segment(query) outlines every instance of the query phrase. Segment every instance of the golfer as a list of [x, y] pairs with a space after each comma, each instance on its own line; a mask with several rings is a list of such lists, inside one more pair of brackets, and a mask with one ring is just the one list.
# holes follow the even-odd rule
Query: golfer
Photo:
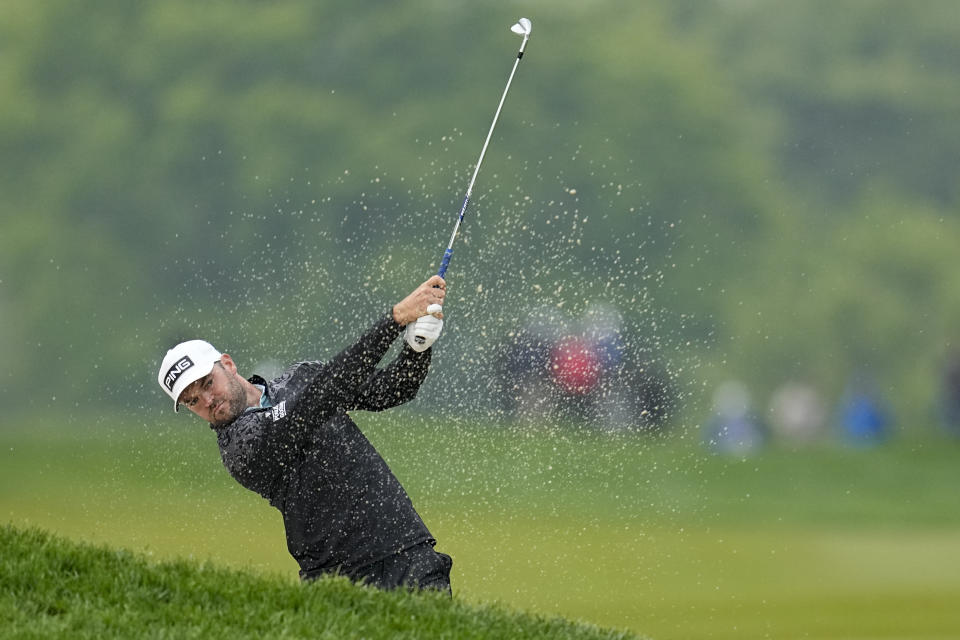
[[[446, 293], [444, 279], [434, 275], [380, 318], [352, 345], [327, 362], [298, 362], [270, 382], [256, 375], [245, 379], [232, 358], [201, 339], [184, 342], [166, 352], [157, 379], [178, 410], [180, 404], [210, 423], [216, 434], [223, 464], [238, 483], [262, 496], [282, 513], [289, 552], [299, 564], [301, 580], [310, 580], [326, 574], [339, 574], [379, 588], [435, 589], [450, 592], [451, 557], [434, 550], [435, 541], [392, 471], [348, 415], [349, 410], [381, 411], [413, 399], [426, 376], [433, 344], [442, 329], [442, 311], [427, 315], [427, 306], [441, 304]], [[401, 332], [406, 344], [388, 367], [376, 367]]]

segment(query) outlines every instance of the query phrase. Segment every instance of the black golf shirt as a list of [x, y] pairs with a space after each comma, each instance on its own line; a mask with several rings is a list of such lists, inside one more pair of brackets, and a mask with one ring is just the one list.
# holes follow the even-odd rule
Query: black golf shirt
[[297, 362], [271, 382], [254, 375], [249, 381], [265, 386], [272, 406], [248, 411], [226, 426], [215, 428], [223, 464], [238, 483], [262, 496], [282, 512], [289, 552], [300, 565], [300, 576], [305, 579], [332, 572], [347, 573], [414, 545], [434, 540], [395, 475], [346, 412], [352, 410], [380, 411], [413, 399], [425, 378], [431, 357], [431, 349], [419, 353], [406, 346], [386, 368], [377, 369], [377, 365], [403, 329], [393, 321], [392, 312], [373, 325], [356, 343], [327, 362]]

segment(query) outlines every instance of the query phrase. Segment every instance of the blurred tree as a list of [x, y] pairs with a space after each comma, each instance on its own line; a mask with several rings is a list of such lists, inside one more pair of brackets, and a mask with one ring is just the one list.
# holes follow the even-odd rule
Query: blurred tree
[[960, 14], [952, 0], [931, 0], [918, 4], [887, 0], [867, 2], [833, 2], [829, 0], [815, 0], [799, 3], [675, 2], [670, 9], [679, 25], [717, 43], [717, 61], [727, 69], [729, 79], [758, 107], [776, 112], [784, 124], [783, 135], [766, 139], [778, 158], [783, 178], [804, 195], [828, 206], [845, 207], [857, 201], [863, 191], [877, 184], [939, 207], [954, 208], [960, 195], [955, 162], [960, 146], [960, 122], [953, 118], [960, 95], [955, 71], [960, 63]]
[[[10, 2], [0, 25], [0, 318], [5, 323], [3, 391], [36, 407], [107, 401], [129, 406], [131, 394], [150, 390], [159, 353], [177, 339], [202, 334], [250, 361], [327, 355], [370, 315], [435, 269], [518, 42], [506, 28], [517, 15], [499, 4], [278, 2]], [[955, 75], [960, 27], [949, 3], [815, 3], [646, 2], [575, 4], [533, 16], [536, 31], [485, 164], [450, 273], [454, 298], [447, 340], [457, 348], [441, 357], [449, 386], [473, 392], [488, 363], [491, 338], [518, 327], [531, 307], [551, 306], [575, 316], [597, 299], [619, 308], [649, 348], [766, 376], [790, 360], [839, 373], [867, 359], [905, 381], [910, 366], [882, 345], [899, 343], [911, 306], [922, 304], [945, 325], [956, 307], [951, 293], [922, 283], [947, 281], [957, 207], [955, 168], [960, 129], [952, 114], [960, 84]], [[929, 354], [938, 335], [913, 346]]]

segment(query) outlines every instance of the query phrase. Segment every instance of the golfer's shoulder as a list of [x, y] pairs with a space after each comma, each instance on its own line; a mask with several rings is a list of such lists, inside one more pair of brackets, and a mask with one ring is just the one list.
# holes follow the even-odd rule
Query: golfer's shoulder
[[269, 409], [252, 409], [244, 412], [230, 423], [216, 429], [218, 443], [222, 449], [242, 443], [257, 435], [265, 425], [271, 421], [271, 414]]
[[283, 399], [288, 396], [297, 394], [323, 369], [324, 363], [317, 361], [303, 361], [295, 363], [288, 367], [268, 384], [272, 398]]

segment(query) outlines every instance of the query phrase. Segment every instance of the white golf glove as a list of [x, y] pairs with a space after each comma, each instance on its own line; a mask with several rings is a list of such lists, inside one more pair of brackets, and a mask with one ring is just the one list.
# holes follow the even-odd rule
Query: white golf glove
[[404, 336], [407, 343], [417, 352], [421, 352], [431, 347], [441, 333], [443, 325], [443, 320], [431, 315], [426, 315], [419, 318], [414, 322], [407, 325]]

